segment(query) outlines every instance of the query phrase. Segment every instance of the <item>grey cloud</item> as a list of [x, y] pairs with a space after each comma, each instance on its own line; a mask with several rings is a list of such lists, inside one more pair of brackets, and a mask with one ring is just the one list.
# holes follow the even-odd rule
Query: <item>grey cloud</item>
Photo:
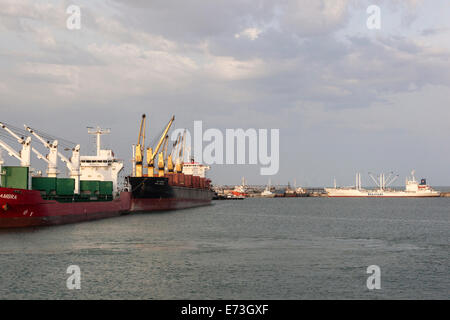
[[[251, 1], [234, 0], [206, 1], [199, 0], [189, 1], [131, 1], [114, 0], [122, 12], [129, 12], [121, 18], [123, 24], [182, 41], [195, 41], [199, 39], [217, 37], [225, 35], [231, 36], [249, 27], [256, 27], [261, 29], [274, 28], [302, 36], [324, 35], [334, 32], [344, 26], [348, 20], [348, 7], [353, 1], [347, 0], [324, 1], [293, 0], [271, 1], [267, 0]], [[128, 18], [132, 15], [133, 19]]]

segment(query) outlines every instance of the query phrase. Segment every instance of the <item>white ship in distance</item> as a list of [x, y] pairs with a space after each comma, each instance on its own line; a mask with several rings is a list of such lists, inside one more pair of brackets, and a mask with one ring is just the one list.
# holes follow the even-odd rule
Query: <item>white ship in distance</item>
[[425, 179], [421, 179], [420, 184], [415, 177], [415, 173], [414, 169], [411, 173], [411, 177], [407, 177], [405, 190], [394, 190], [388, 187], [399, 177], [391, 172], [386, 179], [384, 173], [376, 177], [369, 173], [369, 175], [376, 184], [378, 189], [364, 189], [361, 185], [361, 173], [356, 173], [356, 183], [354, 187], [344, 187], [338, 188], [335, 181], [334, 188], [324, 188], [329, 197], [439, 197], [441, 192], [433, 190], [427, 183]]
[[264, 191], [261, 193], [261, 197], [271, 198], [275, 197], [275, 192], [274, 194], [271, 190], [271, 182], [269, 178], [269, 182]]

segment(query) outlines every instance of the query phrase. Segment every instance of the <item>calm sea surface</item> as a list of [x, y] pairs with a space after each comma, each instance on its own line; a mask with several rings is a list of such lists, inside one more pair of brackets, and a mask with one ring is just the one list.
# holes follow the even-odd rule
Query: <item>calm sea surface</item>
[[[450, 257], [449, 253], [450, 225], [450, 198], [422, 199], [379, 199], [279, 198], [273, 199], [247, 199], [243, 201], [215, 201], [212, 206], [171, 212], [132, 215], [78, 224], [13, 231], [9, 230], [0, 231], [0, 299], [344, 299], [450, 299]], [[381, 269], [381, 290], [371, 290], [366, 288], [366, 267], [377, 264]], [[81, 270], [81, 290], [68, 290], [66, 286], [68, 265], [78, 265]]]

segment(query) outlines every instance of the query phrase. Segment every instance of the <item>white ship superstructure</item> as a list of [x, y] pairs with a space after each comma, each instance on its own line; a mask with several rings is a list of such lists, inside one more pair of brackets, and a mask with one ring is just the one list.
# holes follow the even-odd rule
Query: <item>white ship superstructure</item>
[[182, 173], [189, 175], [198, 176], [202, 178], [206, 178], [206, 171], [210, 170], [210, 166], [204, 165], [193, 161], [193, 160], [190, 162], [184, 162], [182, 168]]
[[80, 156], [81, 172], [80, 180], [113, 181], [113, 190], [115, 194], [118, 190], [118, 176], [123, 167], [123, 161], [116, 158], [112, 150], [106, 149], [101, 149], [101, 135], [110, 133], [110, 129], [102, 129], [98, 127], [94, 129], [90, 128], [88, 132], [97, 136], [97, 144], [96, 142], [97, 150], [96, 155], [90, 156]]
[[371, 174], [371, 177], [377, 185], [378, 189], [365, 189], [361, 187], [361, 178], [360, 174], [357, 174], [356, 181], [356, 185], [353, 187], [343, 187], [339, 188], [335, 186], [334, 188], [324, 188], [329, 197], [439, 197], [441, 192], [433, 190], [426, 182], [426, 179], [421, 179], [420, 183], [414, 178], [414, 172], [413, 170], [410, 177], [406, 178], [406, 185], [405, 190], [394, 190], [387, 187], [395, 180], [397, 176], [393, 176], [392, 173], [386, 179], [384, 174], [380, 174], [376, 180]]

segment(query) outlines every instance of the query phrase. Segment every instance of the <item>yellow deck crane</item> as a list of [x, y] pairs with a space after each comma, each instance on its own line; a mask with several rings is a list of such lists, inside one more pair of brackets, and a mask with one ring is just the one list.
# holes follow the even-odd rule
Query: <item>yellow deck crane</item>
[[179, 133], [175, 142], [173, 143], [171, 152], [170, 153], [167, 158], [167, 169], [169, 174], [173, 173], [174, 171], [174, 165], [173, 158], [174, 152], [175, 152], [177, 147], [180, 142], [181, 138], [181, 134]]
[[164, 159], [165, 163], [167, 161], [168, 153], [167, 155], [168, 145], [169, 137], [170, 136], [166, 135], [163, 145]]
[[181, 140], [180, 141], [178, 149], [177, 148], [178, 154], [176, 160], [176, 164], [175, 171], [178, 173], [182, 173], [183, 167], [184, 155], [185, 143], [186, 131], [185, 129]]
[[[159, 176], [164, 176], [164, 174], [168, 171], [167, 169], [168, 159], [168, 155], [167, 153], [169, 136], [167, 134], [164, 139], [163, 146], [163, 153], [162, 151], [163, 156], [162, 167], [160, 165], [160, 160], [158, 165], [159, 167]], [[162, 169], [162, 173], [161, 171]]]
[[160, 152], [158, 155], [158, 176], [160, 177], [164, 177], [164, 168], [165, 166], [164, 161], [163, 152]]
[[158, 176], [160, 177], [164, 177], [165, 173], [165, 166], [167, 155], [167, 147], [169, 135], [166, 135], [163, 140], [162, 146], [163, 144], [162, 150], [158, 155]]
[[139, 132], [138, 141], [136, 145], [135, 154], [135, 167], [136, 177], [142, 177], [143, 175], [143, 154], [145, 142], [145, 132], [146, 120], [146, 116], [147, 115], [143, 114], [141, 120]]
[[[175, 116], [173, 116], [170, 120], [165, 129], [154, 151], [150, 148], [147, 149], [147, 154], [148, 172], [148, 176], [150, 177], [154, 175], [154, 160], [159, 151], [160, 148], [163, 143], [172, 124], [175, 118]], [[162, 176], [164, 176], [164, 162], [162, 152], [158, 158], [158, 168], [160, 172], [160, 160], [162, 160]]]

